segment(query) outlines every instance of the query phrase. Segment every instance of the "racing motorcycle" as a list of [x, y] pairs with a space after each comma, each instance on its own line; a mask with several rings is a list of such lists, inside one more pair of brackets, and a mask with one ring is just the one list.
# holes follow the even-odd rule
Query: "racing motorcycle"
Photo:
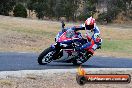
[[81, 35], [81, 33], [70, 29], [71, 28], [67, 29], [69, 28], [65, 29], [63, 27], [63, 30], [56, 35], [55, 40], [56, 43], [51, 45], [51, 46], [46, 49], [39, 55], [38, 59], [38, 63], [41, 65], [45, 65], [53, 61], [62, 62], [69, 63], [73, 63], [73, 65], [80, 65], [88, 60], [93, 54], [94, 53], [89, 50], [91, 49], [87, 49], [82, 51], [81, 52], [76, 50], [76, 46], [77, 47], [81, 46], [87, 42], [87, 39], [84, 39]]

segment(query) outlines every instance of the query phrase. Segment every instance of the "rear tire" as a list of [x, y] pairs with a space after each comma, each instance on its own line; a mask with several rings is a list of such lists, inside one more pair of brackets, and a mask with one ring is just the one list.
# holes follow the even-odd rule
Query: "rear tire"
[[[50, 57], [47, 56], [48, 54], [50, 54], [50, 51], [52, 53], [52, 51], [54, 52], [54, 49], [50, 47], [44, 50], [42, 53], [39, 55], [39, 57], [38, 57], [38, 62], [40, 65], [46, 65], [47, 63], [50, 63], [53, 59], [52, 59], [53, 57], [52, 57], [53, 55]], [[43, 59], [45, 62], [43, 62]], [[46, 56], [47, 56], [47, 57]]]
[[79, 66], [83, 63], [78, 63], [77, 60], [74, 60], [72, 63], [74, 64], [72, 65]]
[[78, 66], [86, 62], [92, 55], [92, 53], [87, 53], [89, 52], [85, 53], [86, 54], [82, 56], [85, 56], [81, 59], [83, 60], [76, 61], [80, 58], [79, 56], [75, 57], [72, 63], [74, 63], [72, 64]]

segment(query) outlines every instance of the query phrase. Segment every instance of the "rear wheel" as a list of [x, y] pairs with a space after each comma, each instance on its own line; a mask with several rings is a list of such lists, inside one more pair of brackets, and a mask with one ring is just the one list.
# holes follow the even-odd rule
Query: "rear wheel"
[[38, 59], [38, 63], [41, 65], [44, 65], [51, 62], [53, 59], [53, 55], [55, 52], [53, 48], [50, 47], [46, 49], [39, 55]]
[[82, 64], [86, 62], [86, 61], [93, 55], [87, 52], [84, 53], [82, 53], [82, 54], [75, 57], [72, 63], [74, 64], [72, 65], [77, 65], [77, 66]]
[[82, 64], [82, 62], [78, 63], [80, 62], [75, 61], [71, 62], [74, 64], [72, 65], [78, 66]]
[[79, 55], [74, 58], [72, 64], [73, 62], [73, 65], [79, 66], [80, 65], [84, 62], [81, 61], [81, 57]]

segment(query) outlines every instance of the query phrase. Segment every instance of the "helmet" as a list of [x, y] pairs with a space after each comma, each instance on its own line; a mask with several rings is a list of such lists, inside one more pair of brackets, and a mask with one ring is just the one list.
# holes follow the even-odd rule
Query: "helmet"
[[91, 17], [89, 18], [85, 21], [85, 28], [88, 30], [90, 30], [94, 28], [95, 20], [95, 19]]

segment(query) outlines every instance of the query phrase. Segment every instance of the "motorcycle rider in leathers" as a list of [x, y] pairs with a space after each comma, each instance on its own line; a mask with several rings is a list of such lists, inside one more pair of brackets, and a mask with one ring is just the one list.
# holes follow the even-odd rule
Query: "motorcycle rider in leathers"
[[[79, 47], [76, 47], [77, 52], [78, 51], [81, 51], [85, 49], [90, 49], [90, 50], [93, 54], [95, 50], [99, 48], [101, 48], [102, 39], [100, 37], [100, 31], [98, 27], [96, 26], [95, 19], [91, 17], [89, 18], [85, 21], [85, 23], [80, 26], [76, 26], [69, 28], [75, 31], [82, 30], [86, 30], [86, 37], [88, 41], [86, 43]], [[93, 42], [95, 43], [92, 43]]]

